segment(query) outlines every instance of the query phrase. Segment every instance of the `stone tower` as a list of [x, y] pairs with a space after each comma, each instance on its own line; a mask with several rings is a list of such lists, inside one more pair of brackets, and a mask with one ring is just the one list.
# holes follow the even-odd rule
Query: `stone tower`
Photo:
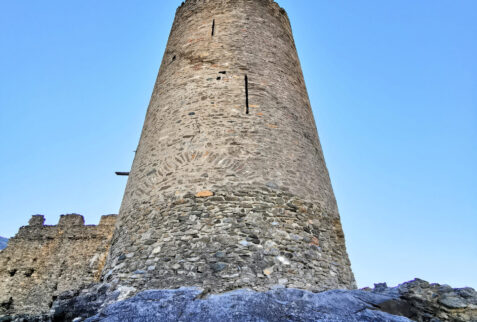
[[178, 8], [147, 113], [138, 148], [128, 181], [109, 255], [102, 277], [105, 282], [143, 289], [197, 286], [217, 292], [246, 287], [264, 291], [275, 285], [314, 290], [355, 287], [337, 207], [319, 140], [288, 18], [285, 11], [272, 0], [187, 0]]

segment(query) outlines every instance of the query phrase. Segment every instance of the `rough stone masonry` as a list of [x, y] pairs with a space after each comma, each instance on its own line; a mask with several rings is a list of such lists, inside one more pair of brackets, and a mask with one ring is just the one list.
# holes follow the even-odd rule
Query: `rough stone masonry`
[[84, 225], [84, 220], [81, 215], [62, 215], [57, 226], [44, 226], [44, 217], [40, 215], [33, 216], [28, 225], [21, 228], [17, 235], [9, 241], [7, 248], [0, 252], [0, 315], [27, 314], [32, 315], [46, 313], [58, 295], [65, 291], [82, 287], [94, 282], [98, 282], [102, 268], [105, 262], [116, 219], [115, 215], [102, 216], [98, 226]]
[[317, 291], [338, 288], [355, 288], [355, 282], [350, 266], [337, 207], [317, 132], [289, 21], [285, 11], [272, 0], [187, 0], [178, 8], [147, 113], [142, 133], [128, 181], [109, 255], [103, 274], [105, 282], [134, 288], [138, 290], [195, 286], [219, 292], [245, 287], [263, 291], [276, 284]]
[[114, 289], [127, 289], [131, 295], [149, 289], [169, 289], [181, 287], [200, 287], [207, 292], [216, 293], [243, 288], [266, 291], [277, 285], [313, 291], [356, 288], [346, 249], [338, 209], [325, 163], [289, 21], [285, 11], [272, 0], [187, 0], [178, 8], [148, 110], [139, 144], [113, 234], [113, 216], [96, 227], [83, 226], [82, 216], [68, 216], [61, 219], [58, 226], [43, 226], [43, 217], [34, 217], [0, 254], [0, 314], [45, 314], [59, 292], [76, 289], [93, 282], [107, 283]]

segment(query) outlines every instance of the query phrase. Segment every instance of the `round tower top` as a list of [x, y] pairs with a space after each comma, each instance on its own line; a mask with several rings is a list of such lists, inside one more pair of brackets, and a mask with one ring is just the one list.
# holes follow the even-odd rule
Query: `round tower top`
[[[181, 3], [181, 4], [178, 9], [178, 10], [182, 8], [191, 8], [202, 5], [203, 4], [207, 4], [221, 2], [228, 2], [235, 3], [238, 1], [236, 0], [186, 0]], [[269, 6], [277, 11], [277, 13], [281, 13], [282, 14], [287, 15], [285, 9], [282, 8], [276, 1], [272, 0], [245, 0], [264, 4]]]

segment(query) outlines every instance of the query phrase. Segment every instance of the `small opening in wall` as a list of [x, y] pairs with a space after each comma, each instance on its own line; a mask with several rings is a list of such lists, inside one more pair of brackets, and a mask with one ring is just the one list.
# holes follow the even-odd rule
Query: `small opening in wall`
[[215, 79], [220, 80], [221, 80], [221, 77], [219, 76]]
[[213, 37], [215, 33], [215, 19], [213, 19], [212, 26], [211, 36]]
[[246, 114], [249, 114], [249, 105], [248, 88], [248, 77], [249, 76], [245, 75], [245, 88], [246, 104]]
[[27, 277], [31, 277], [33, 275], [34, 271], [34, 269], [28, 269], [25, 273], [24, 275]]
[[226, 72], [227, 71], [219, 71], [219, 74], [224, 74], [225, 76]]
[[15, 276], [15, 275], [17, 271], [17, 269], [13, 269], [9, 271], [9, 275], [12, 277]]
[[176, 59], [176, 55], [175, 55], [172, 57], [172, 61], [175, 61]]

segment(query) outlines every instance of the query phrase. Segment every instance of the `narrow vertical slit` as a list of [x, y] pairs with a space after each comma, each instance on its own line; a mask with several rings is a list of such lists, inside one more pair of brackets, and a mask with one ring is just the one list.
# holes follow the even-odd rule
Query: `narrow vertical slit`
[[249, 114], [249, 105], [248, 88], [248, 77], [249, 76], [245, 75], [245, 88], [246, 104], [246, 114]]
[[211, 36], [214, 36], [215, 30], [215, 19], [213, 19], [212, 25], [212, 29]]

